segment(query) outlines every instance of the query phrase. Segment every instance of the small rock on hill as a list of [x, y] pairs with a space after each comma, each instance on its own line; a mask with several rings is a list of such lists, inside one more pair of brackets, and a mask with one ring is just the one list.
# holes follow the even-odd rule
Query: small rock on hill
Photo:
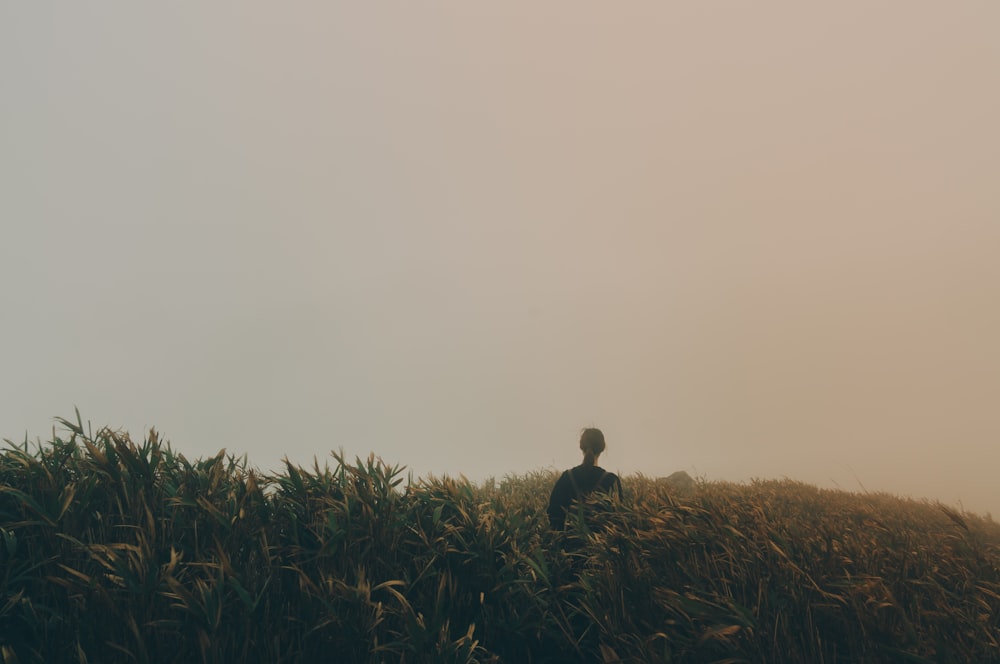
[[695, 482], [687, 472], [683, 471], [677, 471], [666, 477], [657, 478], [657, 483], [664, 485], [678, 492], [689, 492], [694, 490], [696, 486]]

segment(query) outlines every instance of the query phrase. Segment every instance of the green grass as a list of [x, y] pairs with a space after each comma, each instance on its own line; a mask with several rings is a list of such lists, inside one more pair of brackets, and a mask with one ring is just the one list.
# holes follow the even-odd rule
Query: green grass
[[0, 457], [0, 662], [1000, 662], [1000, 525], [975, 515], [882, 494], [850, 494], [793, 482], [705, 483], [681, 496], [643, 476], [625, 478], [625, 498], [604, 505], [591, 524], [573, 523], [566, 537], [549, 531], [544, 507], [557, 474], [546, 471], [477, 484], [448, 478], [404, 480], [404, 470], [373, 457], [351, 461], [336, 455], [307, 469], [288, 463], [280, 473], [262, 474], [244, 459], [224, 454], [191, 462], [150, 433], [140, 444], [109, 428], [88, 435], [78, 415], [76, 421], [61, 420], [66, 432], [41, 446], [8, 443]]

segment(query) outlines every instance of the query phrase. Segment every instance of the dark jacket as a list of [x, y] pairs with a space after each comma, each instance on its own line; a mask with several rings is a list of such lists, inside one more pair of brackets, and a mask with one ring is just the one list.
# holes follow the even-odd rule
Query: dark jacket
[[598, 466], [589, 466], [581, 465], [564, 472], [557, 481], [551, 494], [547, 510], [551, 527], [556, 530], [563, 530], [565, 526], [566, 510], [576, 501], [581, 501], [594, 491], [609, 492], [616, 492], [619, 499], [622, 494], [621, 482], [615, 474], [609, 472]]

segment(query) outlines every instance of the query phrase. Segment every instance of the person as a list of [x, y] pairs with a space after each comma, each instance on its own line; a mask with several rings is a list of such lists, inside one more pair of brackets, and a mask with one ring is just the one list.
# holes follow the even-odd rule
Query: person
[[558, 531], [564, 531], [567, 511], [576, 502], [581, 502], [595, 491], [614, 493], [620, 498], [622, 494], [621, 480], [614, 474], [597, 465], [598, 458], [606, 447], [604, 433], [598, 428], [587, 428], [582, 431], [580, 439], [580, 448], [584, 455], [582, 464], [571, 469], [564, 471], [557, 481], [551, 494], [547, 510], [551, 528]]

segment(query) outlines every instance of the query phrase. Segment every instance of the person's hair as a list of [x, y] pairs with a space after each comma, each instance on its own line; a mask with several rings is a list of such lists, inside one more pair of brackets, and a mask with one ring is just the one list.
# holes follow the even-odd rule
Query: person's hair
[[590, 466], [595, 465], [598, 457], [605, 449], [606, 445], [604, 435], [600, 429], [594, 428], [587, 428], [582, 431], [580, 442], [580, 448], [584, 454], [583, 465]]

